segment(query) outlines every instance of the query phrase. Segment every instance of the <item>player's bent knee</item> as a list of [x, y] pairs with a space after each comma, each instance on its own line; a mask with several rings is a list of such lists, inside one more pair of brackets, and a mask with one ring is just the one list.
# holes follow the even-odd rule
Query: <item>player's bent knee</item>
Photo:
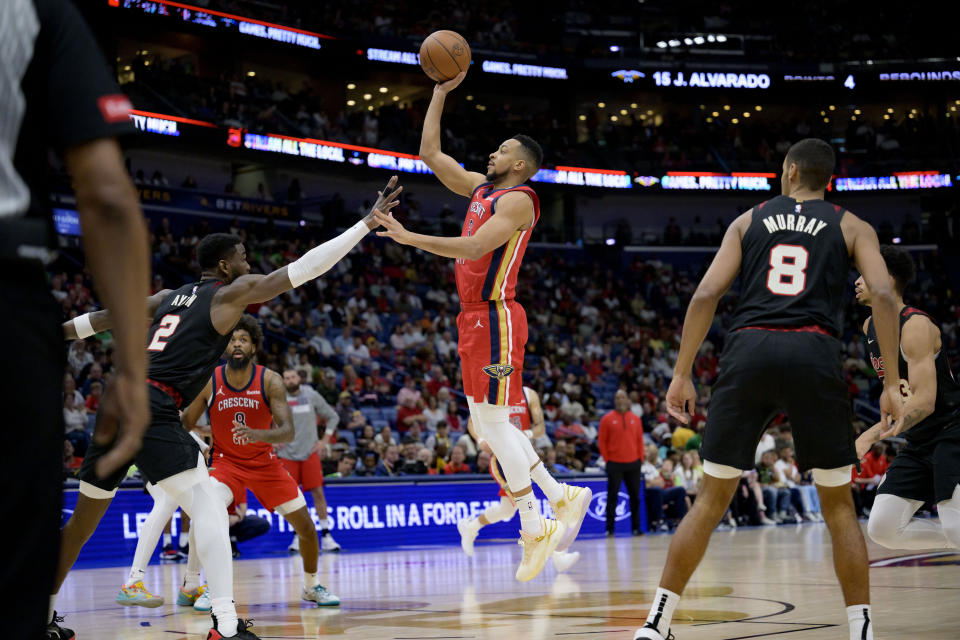
[[843, 467], [832, 469], [813, 468], [812, 473], [813, 480], [816, 485], [831, 488], [850, 485], [853, 465], [847, 465]]
[[111, 500], [115, 495], [117, 491], [117, 487], [109, 491], [95, 486], [82, 480], [79, 484], [79, 493], [90, 499], [99, 500]]
[[274, 511], [283, 516], [291, 514], [302, 508], [306, 508], [306, 503], [304, 495], [298, 489], [298, 494], [296, 498], [281, 504], [275, 507]]
[[157, 485], [175, 499], [179, 503], [183, 506], [179, 497], [184, 493], [200, 483], [208, 481], [209, 475], [202, 454], [198, 454], [198, 461], [197, 466], [192, 469], [186, 470], [159, 481]]
[[229, 487], [214, 477], [209, 477], [209, 484], [215, 496], [228, 506], [234, 501], [233, 493]]
[[741, 477], [742, 471], [733, 467], [728, 466], [715, 463], [705, 460], [703, 463], [703, 472], [715, 478], [727, 480]]

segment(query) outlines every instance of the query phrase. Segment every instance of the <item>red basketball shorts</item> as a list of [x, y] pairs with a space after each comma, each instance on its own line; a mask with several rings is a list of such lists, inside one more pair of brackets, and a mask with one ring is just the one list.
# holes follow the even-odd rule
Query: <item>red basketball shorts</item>
[[461, 361], [463, 383], [465, 394], [476, 402], [486, 402], [501, 406], [523, 402], [522, 373], [525, 347], [528, 336], [527, 320], [523, 307], [514, 300], [463, 304], [457, 320], [459, 336], [458, 351]]
[[264, 507], [272, 511], [280, 507], [289, 507], [277, 511], [283, 513], [295, 511], [301, 501], [306, 504], [297, 484], [278, 459], [274, 457], [267, 462], [260, 460], [243, 461], [216, 456], [209, 470], [209, 475], [228, 487], [236, 499], [240, 496], [245, 496], [245, 489], [249, 488]]
[[281, 463], [296, 483], [300, 485], [304, 491], [310, 491], [315, 488], [323, 486], [323, 473], [322, 464], [318, 455], [314, 452], [306, 459], [302, 461], [280, 458]]

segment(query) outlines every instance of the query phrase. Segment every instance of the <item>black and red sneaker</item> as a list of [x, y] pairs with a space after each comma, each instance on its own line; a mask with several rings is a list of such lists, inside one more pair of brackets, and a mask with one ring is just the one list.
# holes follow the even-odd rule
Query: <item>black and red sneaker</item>
[[54, 611], [53, 619], [47, 626], [45, 638], [48, 640], [75, 640], [76, 636], [73, 630], [61, 627], [59, 623], [64, 621], [64, 617], [58, 615]]
[[261, 640], [258, 636], [247, 629], [252, 626], [253, 620], [248, 620], [238, 619], [237, 630], [236, 635], [230, 636], [223, 636], [217, 628], [218, 623], [215, 615], [212, 615], [214, 625], [208, 633], [207, 640]]

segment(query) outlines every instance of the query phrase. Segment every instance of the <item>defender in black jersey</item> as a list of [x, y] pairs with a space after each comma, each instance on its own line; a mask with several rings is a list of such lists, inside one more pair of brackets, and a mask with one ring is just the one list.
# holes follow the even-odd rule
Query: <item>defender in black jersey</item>
[[[792, 146], [783, 162], [782, 194], [744, 213], [728, 228], [718, 253], [693, 296], [686, 315], [679, 355], [666, 399], [669, 414], [686, 424], [698, 397], [690, 373], [697, 352], [711, 324], [719, 300], [740, 275], [740, 298], [721, 357], [719, 378], [713, 388], [703, 442], [704, 482], [698, 498], [673, 535], [665, 568], [646, 624], [634, 637], [661, 640], [670, 635], [669, 626], [679, 596], [705, 553], [710, 534], [729, 506], [743, 471], [753, 466], [755, 449], [771, 416], [786, 410], [793, 428], [795, 447], [801, 469], [813, 469], [824, 516], [833, 538], [834, 563], [848, 609], [851, 638], [871, 639], [867, 550], [856, 517], [849, 488], [852, 465], [856, 460], [848, 399], [840, 367], [841, 312], [851, 258], [876, 293], [878, 340], [882, 353], [892, 356], [898, 348], [895, 301], [874, 230], [849, 212], [822, 200], [836, 161], [830, 145], [822, 140], [806, 139]], [[885, 428], [890, 417], [898, 426], [903, 405], [895, 384], [886, 382], [880, 404]]]
[[[152, 419], [135, 462], [147, 479], [172, 496], [191, 519], [197, 550], [207, 575], [211, 593], [213, 625], [207, 640], [227, 638], [255, 639], [246, 621], [238, 620], [232, 597], [232, 561], [225, 507], [210, 485], [207, 470], [196, 442], [185, 432], [178, 412], [188, 406], [205, 386], [228, 343], [232, 331], [248, 305], [265, 302], [325, 273], [376, 226], [374, 211], [387, 212], [395, 206], [400, 191], [393, 176], [368, 215], [342, 235], [312, 249], [296, 261], [267, 275], [252, 275], [240, 237], [227, 234], [210, 234], [197, 245], [197, 258], [203, 273], [201, 280], [172, 291], [161, 291], [147, 301], [154, 318], [148, 336], [148, 388]], [[85, 543], [95, 529], [127, 471], [126, 466], [108, 478], [97, 478], [92, 469], [105, 450], [92, 446], [80, 471], [80, 494], [73, 514], [64, 528], [55, 594]], [[110, 328], [110, 310], [90, 314], [89, 322], [96, 333]], [[68, 339], [76, 336], [76, 323], [70, 320], [63, 328]]]
[[[929, 315], [903, 303], [902, 295], [915, 273], [914, 262], [907, 251], [893, 246], [882, 246], [881, 252], [888, 267], [900, 310], [901, 347], [898, 356], [898, 371], [908, 377], [898, 383], [905, 397], [903, 436], [908, 442], [899, 452], [879, 485], [877, 498], [870, 513], [868, 533], [875, 542], [889, 548], [900, 549], [960, 548], [960, 387], [943, 353], [940, 330]], [[877, 347], [877, 339], [872, 316], [864, 322], [865, 342], [874, 368], [881, 379], [887, 377], [883, 358]], [[878, 423], [862, 434], [856, 443], [858, 456], [864, 455], [874, 444], [887, 435]], [[914, 513], [926, 502], [937, 503], [940, 522], [913, 518]], [[861, 277], [856, 283], [858, 302], [870, 306], [872, 292]]]

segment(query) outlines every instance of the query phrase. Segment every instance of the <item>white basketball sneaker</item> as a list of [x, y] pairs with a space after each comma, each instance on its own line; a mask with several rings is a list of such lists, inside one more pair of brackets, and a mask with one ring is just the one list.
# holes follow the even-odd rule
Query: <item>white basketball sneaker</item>
[[551, 503], [551, 507], [557, 520], [565, 525], [564, 537], [557, 546], [556, 551], [566, 551], [578, 535], [592, 498], [592, 492], [589, 488], [576, 486], [563, 483], [562, 485], [564, 492], [563, 497], [556, 503]]
[[526, 582], [534, 578], [540, 573], [566, 533], [565, 525], [561, 521], [541, 518], [543, 533], [539, 536], [534, 536], [521, 529], [520, 533], [521, 537], [519, 543], [523, 548], [523, 557], [516, 573], [516, 580]]
[[637, 630], [634, 636], [634, 640], [675, 640], [675, 637], [669, 629], [666, 636], [663, 636], [657, 629], [648, 623]]
[[340, 545], [336, 542], [331, 534], [327, 532], [327, 534], [321, 536], [321, 550], [324, 552], [339, 552], [341, 549]]
[[474, 542], [480, 530], [471, 524], [474, 519], [467, 518], [457, 522], [457, 526], [461, 539], [461, 546], [464, 552], [468, 557], [472, 557], [474, 553]]
[[571, 552], [555, 551], [552, 556], [553, 562], [555, 567], [559, 573], [564, 573], [577, 563], [580, 557], [580, 552]]

